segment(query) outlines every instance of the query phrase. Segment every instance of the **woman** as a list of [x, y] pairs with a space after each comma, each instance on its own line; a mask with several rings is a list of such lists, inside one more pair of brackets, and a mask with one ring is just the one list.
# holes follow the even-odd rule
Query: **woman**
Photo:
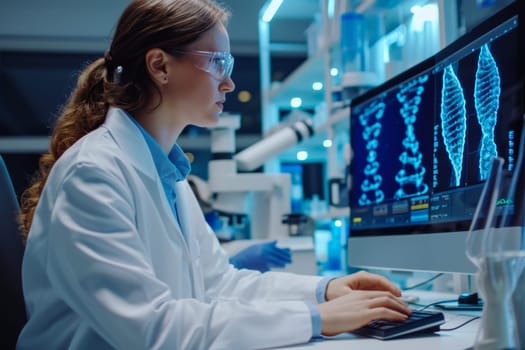
[[41, 158], [38, 178], [24, 194], [21, 218], [24, 230], [28, 235], [23, 267], [23, 287], [29, 318], [16, 346], [21, 349], [55, 348], [118, 349], [254, 349], [305, 342], [321, 334], [330, 335], [353, 330], [377, 318], [404, 320], [411, 311], [396, 297], [401, 294], [395, 286], [380, 276], [362, 273], [328, 281], [320, 277], [238, 270], [231, 265], [208, 225], [186, 180], [190, 165], [175, 141], [188, 124], [203, 126], [214, 125], [220, 116], [226, 96], [235, 86], [230, 76], [233, 65], [226, 25], [228, 13], [211, 0], [135, 0], [126, 8], [120, 19], [110, 48], [104, 57], [90, 64], [81, 75], [53, 130], [49, 154]]

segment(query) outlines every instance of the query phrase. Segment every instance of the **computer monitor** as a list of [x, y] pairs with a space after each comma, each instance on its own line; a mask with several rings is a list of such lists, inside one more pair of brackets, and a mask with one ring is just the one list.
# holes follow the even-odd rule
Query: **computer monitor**
[[353, 99], [351, 103], [350, 138], [354, 156], [349, 170], [352, 180], [350, 195], [350, 218], [348, 248], [348, 261], [350, 266], [375, 269], [464, 273], [474, 273], [476, 269], [466, 256], [466, 237], [492, 160], [495, 155], [504, 158], [506, 170], [512, 172], [517, 159], [524, 114], [525, 40], [525, 18], [523, 1], [516, 1], [494, 15], [441, 51], [405, 72]]

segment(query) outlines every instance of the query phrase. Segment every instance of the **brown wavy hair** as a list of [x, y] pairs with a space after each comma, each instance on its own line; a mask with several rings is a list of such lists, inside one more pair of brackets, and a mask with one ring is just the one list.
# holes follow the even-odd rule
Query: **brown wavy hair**
[[109, 106], [119, 107], [132, 113], [137, 110], [147, 108], [154, 94], [161, 96], [156, 86], [148, 75], [145, 64], [145, 54], [152, 48], [170, 49], [183, 47], [199, 39], [201, 35], [219, 23], [227, 24], [230, 14], [228, 10], [213, 0], [134, 0], [126, 7], [117, 24], [110, 48], [106, 52], [104, 56], [91, 63], [80, 73], [77, 84], [62, 109], [52, 130], [49, 151], [40, 157], [38, 168], [30, 186], [21, 195], [21, 210], [18, 218], [23, 239], [27, 239], [36, 207], [50, 171], [57, 160], [68, 148], [84, 135], [97, 128], [104, 122]]

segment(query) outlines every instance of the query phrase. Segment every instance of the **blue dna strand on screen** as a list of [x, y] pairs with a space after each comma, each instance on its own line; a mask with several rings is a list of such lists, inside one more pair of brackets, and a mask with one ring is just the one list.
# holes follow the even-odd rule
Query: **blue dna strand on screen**
[[480, 180], [484, 180], [487, 178], [492, 159], [498, 155], [497, 148], [494, 138], [494, 132], [497, 120], [497, 115], [501, 90], [500, 85], [500, 77], [497, 65], [493, 57], [487, 44], [485, 44], [480, 49], [476, 74], [475, 78], [474, 97], [474, 103], [477, 114], [478, 121], [481, 127], [482, 133], [482, 137], [480, 141], [480, 151], [479, 170]]
[[378, 100], [366, 108], [359, 118], [360, 123], [363, 127], [362, 136], [365, 141], [366, 145], [367, 156], [366, 161], [367, 163], [363, 170], [365, 178], [360, 187], [363, 192], [358, 200], [360, 205], [379, 203], [383, 201], [385, 197], [384, 193], [380, 187], [383, 181], [382, 177], [378, 172], [380, 165], [377, 159], [377, 149], [379, 145], [378, 138], [381, 132], [382, 127], [381, 120], [384, 114], [385, 105], [382, 101]]
[[453, 169], [453, 175], [452, 184], [456, 186], [460, 185], [461, 176], [466, 133], [466, 113], [465, 100], [462, 87], [459, 80], [451, 64], [444, 69], [443, 78], [441, 111], [442, 133], [444, 144]]
[[396, 97], [401, 104], [400, 115], [404, 122], [405, 128], [405, 135], [402, 141], [403, 150], [398, 159], [401, 163], [401, 169], [396, 173], [395, 180], [399, 185], [399, 189], [394, 193], [394, 198], [398, 199], [410, 196], [424, 194], [428, 192], [428, 186], [424, 181], [425, 168], [422, 164], [422, 154], [419, 148], [419, 142], [416, 137], [414, 126], [419, 110], [419, 106], [422, 100], [421, 95], [425, 89], [423, 85], [428, 79], [428, 74], [425, 74], [405, 84], [401, 85]]

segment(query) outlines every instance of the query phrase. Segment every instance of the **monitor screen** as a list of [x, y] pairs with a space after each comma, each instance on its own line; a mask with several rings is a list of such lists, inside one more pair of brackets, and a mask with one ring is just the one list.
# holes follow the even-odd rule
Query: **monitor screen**
[[348, 245], [349, 266], [406, 270], [473, 273], [475, 268], [465, 255], [465, 239], [493, 158], [497, 156], [505, 159], [505, 169], [512, 173], [517, 159], [524, 112], [525, 17], [522, 4], [515, 2], [496, 14], [432, 57], [351, 101], [350, 139], [354, 155], [350, 169], [352, 184], [350, 192], [350, 231]]

